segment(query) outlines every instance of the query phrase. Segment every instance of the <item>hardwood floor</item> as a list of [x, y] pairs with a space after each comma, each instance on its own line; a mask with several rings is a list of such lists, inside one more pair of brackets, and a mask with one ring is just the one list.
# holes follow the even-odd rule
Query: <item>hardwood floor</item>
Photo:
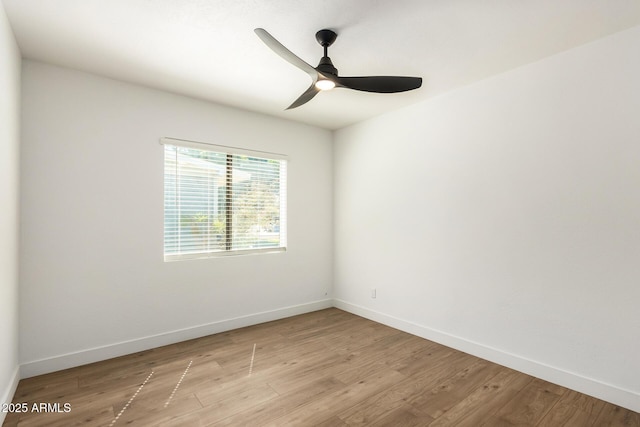
[[[336, 309], [329, 309], [197, 339], [20, 381], [13, 403], [27, 403], [28, 413], [8, 413], [3, 426], [65, 426], [85, 425], [111, 427], [129, 424], [147, 426], [280, 426], [284, 425], [349, 426], [357, 425], [380, 426], [640, 426], [640, 414], [538, 379]], [[60, 412], [32, 412], [33, 403], [60, 404]], [[70, 412], [64, 412], [64, 403], [70, 404]]]

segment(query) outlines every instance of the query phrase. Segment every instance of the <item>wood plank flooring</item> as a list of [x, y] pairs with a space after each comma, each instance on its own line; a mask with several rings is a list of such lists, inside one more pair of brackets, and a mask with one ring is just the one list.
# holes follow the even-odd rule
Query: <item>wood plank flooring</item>
[[[640, 426], [640, 414], [538, 379], [336, 309], [328, 309], [316, 312], [197, 339], [20, 381], [13, 403], [27, 403], [29, 413], [8, 413], [3, 426], [89, 426], [112, 427], [128, 425], [155, 426], [402, 426]], [[64, 404], [71, 404], [70, 412], [31, 412], [34, 403]]]

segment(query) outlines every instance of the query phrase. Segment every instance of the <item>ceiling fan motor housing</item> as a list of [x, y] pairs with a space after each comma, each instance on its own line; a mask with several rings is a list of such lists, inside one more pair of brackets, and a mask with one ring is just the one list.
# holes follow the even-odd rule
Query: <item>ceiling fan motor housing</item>
[[331, 59], [327, 56], [323, 56], [325, 57], [322, 57], [317, 67], [316, 68], [317, 71], [323, 74], [329, 74], [335, 76], [339, 75], [338, 74], [338, 70], [333, 66]]

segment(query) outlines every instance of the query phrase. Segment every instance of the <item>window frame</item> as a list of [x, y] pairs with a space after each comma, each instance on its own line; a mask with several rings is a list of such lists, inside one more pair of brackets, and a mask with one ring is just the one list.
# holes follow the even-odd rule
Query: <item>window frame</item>
[[[287, 252], [287, 171], [289, 158], [284, 154], [240, 148], [210, 143], [193, 141], [168, 137], [162, 137], [159, 142], [163, 147], [163, 253], [165, 262], [170, 262], [183, 260], [204, 259], [222, 257]], [[227, 155], [225, 165], [226, 171], [225, 178], [228, 182], [232, 181], [231, 171], [233, 167], [230, 161], [235, 156], [241, 156], [280, 161], [279, 177], [280, 181], [279, 246], [275, 247], [236, 249], [229, 248], [232, 244], [232, 239], [225, 239], [225, 249], [194, 252], [186, 252], [174, 254], [167, 254], [165, 245], [166, 235], [166, 195], [164, 190], [166, 183], [167, 175], [164, 145], [169, 145], [178, 148], [187, 148]], [[227, 219], [225, 223], [226, 235], [232, 234], [233, 224], [228, 220], [232, 214], [226, 206], [225, 213]], [[227, 184], [226, 193], [227, 206], [232, 206], [233, 189]]]

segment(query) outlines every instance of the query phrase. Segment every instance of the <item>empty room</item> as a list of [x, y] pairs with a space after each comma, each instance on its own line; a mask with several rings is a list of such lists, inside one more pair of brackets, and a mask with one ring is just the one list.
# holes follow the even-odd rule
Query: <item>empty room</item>
[[0, 0], [0, 423], [4, 426], [356, 426], [640, 426], [640, 0], [401, 0], [397, 1], [115, 0]]

